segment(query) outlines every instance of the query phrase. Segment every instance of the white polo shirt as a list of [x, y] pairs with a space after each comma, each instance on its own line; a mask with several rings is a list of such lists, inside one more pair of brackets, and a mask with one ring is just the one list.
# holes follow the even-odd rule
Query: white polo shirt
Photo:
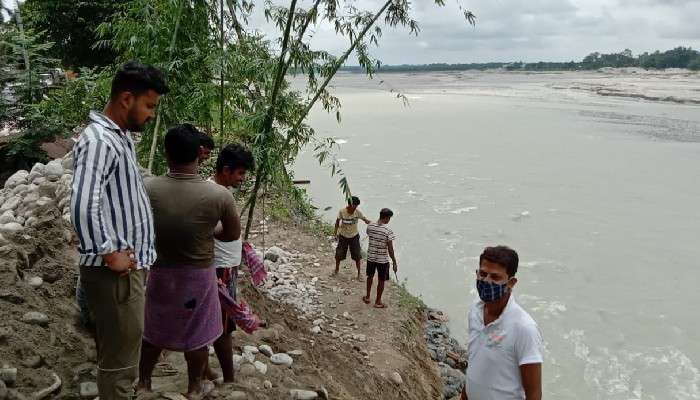
[[525, 364], [543, 363], [543, 341], [537, 324], [527, 312], [520, 307], [512, 294], [501, 316], [487, 326], [484, 326], [484, 302], [480, 300], [473, 305], [469, 313], [468, 322], [469, 327], [468, 360], [465, 387], [469, 400], [526, 400], [519, 367]]

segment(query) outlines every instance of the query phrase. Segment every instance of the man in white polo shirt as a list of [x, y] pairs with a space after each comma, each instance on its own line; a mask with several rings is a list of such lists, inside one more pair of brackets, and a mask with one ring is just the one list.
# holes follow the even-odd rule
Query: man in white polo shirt
[[516, 275], [518, 264], [518, 254], [506, 246], [486, 247], [481, 255], [476, 283], [480, 300], [473, 305], [469, 313], [468, 363], [465, 386], [462, 392], [462, 400], [542, 400], [542, 387], [541, 382], [543, 357], [541, 335], [537, 325], [527, 312], [521, 308], [512, 295], [512, 291], [517, 282]]

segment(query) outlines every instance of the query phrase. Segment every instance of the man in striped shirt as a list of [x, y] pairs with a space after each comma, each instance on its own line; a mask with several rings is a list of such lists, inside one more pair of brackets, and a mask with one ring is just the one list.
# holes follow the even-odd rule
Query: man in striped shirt
[[389, 266], [390, 258], [393, 265], [393, 271], [396, 272], [398, 267], [394, 252], [393, 243], [395, 236], [392, 230], [387, 226], [394, 213], [389, 208], [385, 208], [380, 211], [380, 219], [376, 222], [370, 223], [367, 227], [367, 232], [369, 239], [366, 270], [367, 278], [367, 289], [366, 296], [362, 298], [366, 305], [370, 303], [371, 290], [375, 271], [378, 275], [377, 295], [374, 308], [385, 308], [386, 306], [381, 300], [385, 284], [390, 279]]
[[89, 310], [95, 322], [98, 372], [97, 382], [100, 400], [127, 399], [134, 396], [133, 383], [136, 379], [143, 328], [145, 271], [155, 260], [153, 218], [149, 201], [140, 172], [136, 153], [130, 132], [143, 130], [147, 122], [153, 118], [160, 96], [168, 92], [163, 74], [154, 67], [129, 61], [118, 70], [112, 82], [110, 99], [103, 112], [90, 112], [90, 124], [83, 130], [74, 148], [74, 171], [71, 200], [71, 219], [79, 240], [79, 259], [81, 287], [87, 299]]

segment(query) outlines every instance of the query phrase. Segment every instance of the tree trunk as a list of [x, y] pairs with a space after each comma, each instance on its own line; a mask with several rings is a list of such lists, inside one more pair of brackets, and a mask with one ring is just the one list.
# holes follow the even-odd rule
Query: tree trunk
[[262, 166], [259, 166], [256, 173], [256, 177], [252, 193], [249, 199], [249, 203], [248, 214], [243, 240], [248, 240], [250, 232], [254, 218], [254, 212], [257, 198], [257, 194], [261, 186], [262, 182]]
[[[303, 122], [316, 102], [335, 75], [339, 69], [361, 41], [369, 30], [376, 22], [392, 2], [394, 0], [388, 0], [383, 6], [374, 16], [352, 43], [350, 48], [337, 60], [330, 75], [325, 80], [321, 86], [317, 91], [313, 99], [309, 102], [296, 123], [292, 126], [291, 130], [297, 129]], [[286, 139], [286, 146], [289, 146], [292, 137], [288, 135]]]
[[224, 142], [224, 76], [224, 68], [225, 64], [224, 57], [225, 34], [224, 29], [224, 0], [220, 0], [220, 32], [221, 62], [220, 69], [221, 67], [220, 76], [220, 130], [219, 134], [221, 135], [220, 140], [220, 147], [223, 148]]
[[[290, 35], [294, 17], [294, 9], [298, 0], [292, 0], [284, 33], [281, 51], [278, 62], [277, 73], [272, 92], [270, 103], [266, 117], [263, 123], [262, 136], [262, 145], [266, 144], [268, 136], [272, 133], [276, 102], [284, 76], [284, 59], [288, 49]], [[256, 173], [256, 179], [249, 203], [250, 204], [249, 215], [246, 225], [244, 240], [247, 240], [250, 232], [256, 201], [261, 182], [266, 178], [265, 160], [261, 160]]]
[[[155, 152], [157, 145], [157, 140], [159, 136], [159, 132], [161, 117], [161, 107], [159, 107], [157, 112], [156, 119], [151, 146], [149, 153], [148, 166], [148, 172], [151, 173], [153, 172], [153, 165], [155, 156]], [[180, 5], [178, 9], [178, 12], [172, 37], [169, 49], [169, 60], [167, 61], [172, 61], [173, 57], [174, 48], [176, 43], [177, 34], [178, 34], [184, 1], [180, 1]]]
[[157, 141], [159, 133], [161, 117], [160, 107], [156, 116], [155, 128], [154, 127], [151, 145], [149, 153], [148, 165], [147, 168], [149, 173], [153, 173], [153, 165], [155, 156], [155, 152], [157, 145]]

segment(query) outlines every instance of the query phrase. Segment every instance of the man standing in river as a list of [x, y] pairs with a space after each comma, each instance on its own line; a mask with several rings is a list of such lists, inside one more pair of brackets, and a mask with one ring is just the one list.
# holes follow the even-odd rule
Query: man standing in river
[[479, 267], [476, 272], [476, 285], [480, 300], [473, 305], [469, 313], [468, 322], [469, 328], [468, 363], [465, 386], [461, 396], [461, 400], [542, 400], [542, 386], [541, 382], [543, 357], [541, 335], [537, 325], [527, 312], [521, 308], [512, 295], [512, 291], [517, 282], [516, 274], [519, 260], [516, 252], [506, 246], [486, 247], [480, 257]]
[[358, 228], [358, 220], [362, 220], [367, 224], [371, 224], [370, 220], [366, 218], [358, 208], [360, 201], [358, 197], [352, 196], [347, 206], [340, 210], [336, 220], [334, 234], [338, 239], [335, 258], [336, 262], [334, 275], [338, 275], [339, 271], [340, 262], [346, 258], [349, 249], [352, 260], [356, 262], [357, 276], [357, 281], [361, 280], [361, 253], [360, 238]]

